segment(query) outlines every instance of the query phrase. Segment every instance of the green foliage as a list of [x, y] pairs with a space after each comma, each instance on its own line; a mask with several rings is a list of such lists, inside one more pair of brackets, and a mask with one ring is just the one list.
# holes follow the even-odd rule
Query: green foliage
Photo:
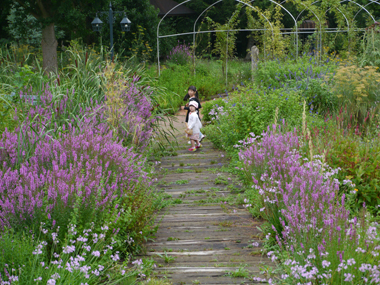
[[[118, 282], [127, 282], [130, 277], [137, 274], [134, 270], [128, 269], [122, 264], [116, 264], [120, 256], [115, 257], [109, 249], [109, 246], [101, 236], [95, 237], [90, 229], [83, 232], [77, 233], [74, 226], [71, 227], [71, 231], [65, 239], [61, 239], [55, 238], [55, 242], [49, 247], [47, 242], [58, 232], [51, 232], [41, 225], [40, 232], [35, 235], [27, 235], [16, 233], [11, 230], [5, 230], [0, 237], [0, 249], [2, 253], [0, 256], [0, 265], [8, 274], [2, 275], [2, 280], [10, 280], [12, 276], [18, 276], [18, 284], [45, 283], [51, 279], [55, 279], [57, 284], [74, 284], [81, 282], [92, 284], [96, 284], [102, 280], [102, 284], [121, 284]], [[72, 273], [68, 268], [74, 265], [72, 261], [76, 259], [82, 259], [78, 256], [87, 256], [80, 261], [80, 266], [89, 266], [88, 276], [86, 277], [85, 271], [78, 270], [73, 268]], [[98, 269], [98, 274], [93, 274], [91, 271]], [[99, 256], [89, 253], [99, 252]], [[87, 240], [83, 241], [82, 233]], [[122, 274], [122, 270], [127, 273]], [[69, 241], [75, 241], [74, 244]], [[104, 235], [107, 231], [102, 232]]]
[[303, 80], [300, 87], [302, 94], [308, 105], [309, 109], [315, 113], [323, 115], [329, 113], [335, 112], [338, 108], [338, 99], [330, 87], [325, 84], [319, 79], [311, 79], [309, 80]]
[[117, 242], [114, 246], [115, 249], [126, 255], [130, 253], [137, 254], [142, 251], [142, 244], [146, 242], [151, 234], [156, 214], [155, 213], [166, 205], [163, 199], [163, 194], [153, 194], [151, 189], [147, 188], [144, 184], [132, 194], [127, 195], [115, 204], [118, 206], [108, 212], [103, 219], [99, 220], [98, 224], [107, 223], [111, 230], [118, 231], [118, 234], [113, 239]]
[[[275, 121], [275, 114], [277, 109], [278, 122], [284, 120], [288, 127], [301, 125], [302, 111], [302, 98], [297, 91], [291, 90], [278, 89], [269, 91], [264, 91], [260, 89], [245, 87], [239, 87], [238, 90], [231, 94], [228, 99], [224, 99], [224, 106], [220, 106], [212, 100], [213, 107], [209, 113], [212, 123], [204, 128], [205, 132], [210, 140], [219, 147], [229, 150], [233, 150], [238, 141], [243, 140], [252, 133], [259, 135], [268, 128], [266, 127]], [[315, 122], [317, 122], [318, 118], [314, 118]]]
[[[130, 57], [136, 53], [132, 49], [139, 50], [137, 55], [139, 62], [149, 59], [150, 61], [157, 53], [156, 37], [157, 35], [157, 26], [160, 19], [158, 16], [158, 9], [151, 5], [149, 0], [142, 0], [138, 1], [130, 0], [116, 0], [111, 2], [115, 11], [125, 11], [132, 24], [130, 32], [122, 32], [118, 24], [121, 20], [121, 14], [116, 20], [116, 24], [114, 28], [115, 50], [124, 56]], [[109, 29], [106, 18], [102, 18], [104, 23], [101, 35], [103, 39], [103, 44], [109, 45]], [[100, 2], [102, 6], [99, 10], [108, 11], [109, 7], [109, 1], [102, 1]], [[92, 19], [96, 13], [94, 13], [89, 17]], [[137, 43], [135, 40], [137, 34]], [[90, 45], [92, 42], [88, 42]]]
[[236, 36], [237, 32], [234, 31], [239, 23], [239, 17], [242, 6], [239, 2], [233, 14], [229, 19], [227, 23], [223, 24], [218, 23], [213, 21], [211, 18], [207, 17], [208, 21], [214, 29], [222, 32], [216, 32], [216, 41], [214, 47], [213, 53], [220, 56], [220, 60], [222, 61], [222, 73], [224, 74], [226, 67], [226, 61], [234, 56], [234, 52], [236, 47]]
[[[334, 169], [341, 168], [336, 177], [341, 181], [346, 180], [351, 180], [355, 185], [353, 189], [344, 184], [340, 184], [340, 192], [346, 194], [350, 210], [354, 213], [358, 213], [365, 203], [369, 211], [376, 216], [380, 214], [378, 206], [380, 203], [379, 192], [380, 194], [380, 182], [378, 178], [380, 174], [380, 157], [379, 155], [380, 147], [379, 131], [378, 127], [379, 119], [379, 115], [370, 122], [374, 129], [366, 126], [367, 133], [362, 132], [365, 127], [353, 128], [342, 128], [340, 118], [336, 121], [329, 122], [322, 128], [316, 128], [312, 130], [311, 135], [313, 146], [313, 152], [319, 154], [326, 153], [326, 163]], [[304, 153], [309, 153], [310, 146], [304, 143], [303, 150]]]
[[146, 33], [146, 28], [142, 27], [141, 25], [137, 25], [137, 31], [132, 33], [133, 36], [134, 34], [134, 38], [130, 45], [132, 45], [129, 49], [136, 58], [140, 60], [145, 61], [151, 58], [152, 52], [153, 50], [145, 37]]
[[226, 103], [224, 99], [220, 98], [216, 98], [218, 99], [213, 99], [215, 100], [205, 102], [202, 106], [203, 121], [208, 122], [209, 122], [213, 119], [215, 119], [215, 116], [210, 115], [211, 110], [214, 109], [215, 106], [219, 106], [226, 107]]
[[[10, 13], [7, 18], [8, 22], [8, 30], [12, 40], [20, 44], [26, 44], [30, 45], [37, 46], [41, 44], [42, 37], [41, 24], [35, 17], [30, 14], [25, 14], [25, 9], [16, 2], [11, 6]], [[55, 31], [57, 39], [62, 39], [65, 34], [63, 30], [59, 30], [56, 26]]]
[[172, 184], [182, 185], [190, 183], [189, 182], [189, 180], [185, 179], [181, 179], [183, 180], [178, 180], [171, 183]]
[[333, 86], [333, 90], [338, 98], [339, 106], [347, 111], [347, 112], [342, 113], [346, 115], [344, 119], [345, 127], [349, 124], [354, 125], [349, 121], [353, 120], [360, 124], [365, 123], [371, 112], [371, 116], [378, 108], [378, 102], [380, 99], [380, 73], [377, 72], [378, 67], [368, 66], [364, 68], [360, 68], [355, 65], [350, 66], [346, 66], [339, 68], [334, 78]]
[[[265, 47], [266, 53], [270, 53], [272, 56], [281, 58], [285, 56], [286, 49], [293, 44], [287, 43], [287, 39], [281, 33], [281, 28], [284, 28], [283, 21], [283, 17], [282, 8], [276, 5], [276, 6], [271, 3], [270, 8], [265, 7], [265, 10], [261, 9], [257, 6], [253, 9], [249, 7], [247, 8], [248, 28], [251, 29], [259, 29], [264, 28], [269, 29], [263, 33], [261, 32], [252, 32], [251, 35], [256, 42], [260, 43], [263, 53]], [[257, 12], [258, 18], [253, 16], [251, 12]], [[249, 3], [251, 1], [245, 1]]]
[[310, 113], [319, 114], [324, 114], [336, 111], [338, 107], [338, 99], [332, 90], [330, 84], [333, 74], [338, 68], [338, 64], [341, 60], [333, 56], [326, 56], [324, 65], [319, 64], [317, 58], [312, 56], [303, 56], [297, 61], [289, 60], [273, 60], [259, 63], [258, 67], [254, 75], [255, 81], [258, 86], [270, 89], [274, 89], [282, 88], [286, 90], [294, 90], [298, 91], [306, 102]]
[[219, 185], [224, 184], [222, 185], [227, 185], [229, 184], [229, 180], [228, 177], [227, 177], [223, 175], [219, 175], [215, 178], [214, 183], [214, 184]]
[[[109, 45], [108, 41], [109, 37], [108, 14], [104, 16], [98, 15], [104, 23], [100, 36], [95, 32], [93, 32], [89, 23], [89, 19], [93, 19], [98, 11], [109, 11], [109, 1], [98, 1], [94, 3], [90, 1], [83, 1], [79, 2], [71, 1], [58, 2], [42, 1], [37, 5], [35, 1], [22, 0], [20, 1], [13, 1], [13, 6], [8, 17], [9, 25], [8, 29], [10, 34], [17, 42], [37, 45], [41, 45], [41, 28], [50, 23], [54, 23], [56, 27], [56, 34], [55, 36], [58, 40], [64, 37], [67, 41], [81, 39], [87, 44], [92, 44], [102, 39], [107, 39], [103, 44]], [[115, 50], [129, 57], [137, 53], [139, 60], [145, 60], [155, 55], [156, 49], [156, 45], [151, 44], [156, 42], [156, 28], [159, 20], [158, 15], [158, 11], [151, 5], [149, 0], [134, 1], [132, 0], [116, 0], [112, 2], [114, 11], [126, 11], [128, 17], [132, 23], [131, 32], [122, 32], [118, 24], [114, 30], [114, 34]], [[117, 24], [121, 19], [122, 15], [115, 15]]]
[[293, 88], [300, 80], [310, 78], [322, 79], [317, 76], [326, 76], [331, 77], [328, 73], [333, 73], [337, 68], [337, 62], [339, 62], [339, 58], [326, 59], [326, 63], [321, 66], [318, 62], [318, 58], [313, 56], [308, 56], [304, 55], [296, 61], [291, 59], [279, 60], [259, 61], [257, 69], [254, 75], [255, 83], [260, 86], [268, 88], [269, 87], [274, 87], [278, 88], [284, 85], [288, 85]]
[[347, 179], [351, 179], [355, 185], [355, 203], [350, 206], [357, 211], [365, 204], [372, 213], [378, 215], [380, 212], [378, 206], [380, 203], [380, 181], [379, 179], [380, 171], [379, 167], [380, 163], [380, 149], [379, 142], [372, 143], [366, 142], [360, 145], [357, 139], [348, 137], [337, 141], [335, 146], [332, 150], [328, 161], [335, 167], [339, 167], [343, 170], [339, 174], [342, 180]]
[[[8, 92], [12, 92], [19, 96], [19, 91], [25, 91], [25, 88], [29, 88], [29, 90], [41, 90], [48, 81], [47, 75], [42, 74], [38, 71], [33, 71], [33, 67], [25, 64], [24, 66], [20, 66], [13, 74], [2, 74], [7, 78], [6, 82], [9, 83], [5, 86], [3, 86], [4, 91]], [[6, 68], [4, 71], [6, 72]]]
[[163, 259], [165, 263], [169, 263], [174, 262], [177, 257], [172, 256], [168, 255], [166, 251], [165, 250], [164, 254], [160, 254], [156, 253], [157, 256]]
[[234, 271], [228, 271], [226, 272], [226, 276], [230, 276], [236, 278], [249, 278], [251, 274], [250, 273], [247, 269], [244, 268], [244, 266], [242, 266], [240, 267]]
[[[12, 230], [6, 230], [1, 234], [0, 241], [0, 250], [3, 252], [0, 256], [0, 265], [2, 268], [6, 268], [5, 264], [9, 264], [8, 271], [11, 267], [17, 270], [15, 275], [18, 275], [21, 269], [27, 274], [33, 271], [32, 265], [30, 261], [33, 257], [33, 252], [35, 249], [35, 244], [34, 240], [32, 236], [28, 234], [24, 234], [16, 233]], [[21, 268], [24, 264], [25, 268]]]
[[8, 131], [12, 131], [16, 128], [17, 124], [17, 120], [15, 120], [14, 115], [14, 109], [12, 106], [11, 102], [7, 100], [4, 98], [0, 97], [0, 137], [7, 127]]

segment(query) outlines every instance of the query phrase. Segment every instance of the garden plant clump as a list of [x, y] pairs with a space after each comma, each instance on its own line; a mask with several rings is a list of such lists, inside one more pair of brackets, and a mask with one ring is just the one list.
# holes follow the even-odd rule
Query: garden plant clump
[[203, 104], [204, 121], [212, 123], [206, 129], [210, 138], [216, 145], [232, 151], [237, 143], [247, 137], [250, 133], [261, 134], [274, 120], [276, 114], [278, 120], [286, 120], [287, 125], [300, 127], [302, 120], [303, 101], [307, 101], [308, 107], [307, 121], [310, 125], [317, 126], [324, 122], [318, 115], [323, 112], [334, 111], [337, 107], [337, 101], [329, 89], [321, 86], [328, 83], [331, 76], [330, 71], [335, 70], [337, 61], [332, 60], [320, 67], [313, 56], [305, 56], [299, 59], [300, 64], [293, 64], [292, 60], [283, 62], [276, 59], [259, 65], [255, 74], [255, 82], [233, 86], [233, 91], [228, 93], [228, 97], [224, 99], [217, 99]]
[[377, 66], [360, 66], [361, 57], [341, 59], [333, 54], [325, 54], [321, 61], [311, 55], [305, 55], [296, 61], [291, 58], [277, 58], [259, 64], [254, 75], [255, 82], [237, 85], [227, 98], [220, 98], [203, 104], [207, 125], [204, 129], [207, 137], [219, 147], [228, 151], [232, 158], [235, 170], [250, 188], [245, 193], [244, 205], [254, 216], [263, 218], [267, 221], [261, 228], [266, 238], [264, 251], [279, 268], [281, 274], [275, 278], [267, 276], [267, 282], [279, 284], [375, 284], [380, 283], [380, 228], [378, 223], [380, 183], [378, 179], [380, 160], [378, 154], [380, 140], [378, 103], [380, 94]]
[[248, 139], [246, 146], [239, 154], [241, 160], [245, 168], [245, 173], [252, 173], [253, 184], [252, 188], [257, 192], [255, 207], [271, 224], [271, 228], [267, 236], [268, 240], [276, 241], [279, 249], [268, 252], [268, 256], [274, 261], [278, 259], [282, 260], [285, 272], [281, 278], [288, 284], [299, 282], [317, 282], [334, 284], [344, 282], [352, 282], [356, 284], [378, 283], [380, 279], [379, 263], [380, 241], [376, 226], [369, 225], [364, 217], [350, 216], [350, 212], [345, 205], [345, 195], [339, 195], [339, 184], [344, 184], [355, 196], [354, 185], [348, 178], [341, 182], [335, 178], [340, 169], [331, 169], [324, 161], [323, 157], [316, 155], [310, 160], [300, 154], [300, 141], [296, 131], [281, 133], [274, 124], [257, 142], [257, 138]]
[[173, 64], [184, 65], [189, 64], [192, 57], [191, 51], [191, 47], [185, 43], [181, 44], [178, 41], [178, 45], [176, 46], [172, 49], [167, 57], [167, 61], [173, 63]]
[[[128, 265], [142, 248], [142, 244], [151, 233], [156, 210], [163, 206], [162, 197], [153, 192], [151, 169], [145, 158], [151, 149], [150, 139], [159, 135], [155, 127], [160, 118], [154, 110], [154, 89], [148, 88], [140, 74], [130, 75], [115, 64], [102, 64], [97, 75], [87, 73], [91, 78], [81, 78], [77, 91], [73, 88], [61, 94], [61, 84], [65, 81], [71, 81], [80, 74], [79, 68], [69, 75], [64, 73], [48, 78], [42, 89], [27, 87], [12, 97], [2, 96], [3, 103], [11, 110], [10, 125], [4, 127], [0, 141], [0, 248], [1, 252], [0, 267], [5, 270], [0, 276], [2, 284], [28, 284], [32, 283], [51, 284], [66, 284], [76, 282], [87, 284], [130, 282], [143, 277], [154, 267], [150, 260], [142, 260]], [[91, 94], [84, 90], [89, 87], [95, 92]], [[99, 86], [90, 87], [94, 80]]]

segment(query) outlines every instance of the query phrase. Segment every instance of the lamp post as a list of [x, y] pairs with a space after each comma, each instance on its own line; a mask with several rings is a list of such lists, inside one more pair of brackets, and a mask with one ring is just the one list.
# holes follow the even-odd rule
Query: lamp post
[[103, 15], [108, 13], [108, 20], [110, 28], [110, 37], [111, 59], [112, 61], [114, 56], [113, 43], [113, 24], [115, 19], [114, 16], [116, 14], [124, 14], [124, 16], [121, 22], [120, 23], [122, 31], [126, 31], [124, 32], [130, 31], [131, 24], [132, 24], [130, 20], [127, 17], [125, 12], [119, 11], [113, 11], [111, 1], [109, 7], [109, 12], [105, 11], [97, 12], [97, 14], [95, 18], [92, 22], [91, 24], [94, 31], [98, 32], [102, 31], [101, 30], [103, 22], [98, 18], [98, 14]]

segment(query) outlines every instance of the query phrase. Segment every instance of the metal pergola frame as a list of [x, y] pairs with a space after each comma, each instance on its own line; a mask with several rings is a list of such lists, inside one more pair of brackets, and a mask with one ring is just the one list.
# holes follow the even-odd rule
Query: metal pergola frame
[[[243, 4], [243, 8], [248, 7], [259, 14], [267, 21], [271, 28], [249, 29], [219, 30], [196, 31], [196, 26], [199, 20], [209, 9], [224, 1], [222, 0], [217, 0], [212, 4], [210, 5], [199, 14], [193, 25], [193, 31], [189, 32], [165, 35], [160, 35], [160, 26], [163, 20], [174, 10], [182, 5], [183, 5], [193, 0], [187, 0], [171, 8], [161, 19], [157, 27], [157, 52], [158, 74], [160, 77], [160, 39], [163, 38], [189, 35], [193, 35], [193, 46], [196, 46], [196, 34], [226, 32], [227, 34], [227, 40], [226, 49], [228, 52], [228, 38], [229, 32], [236, 32], [271, 31], [272, 37], [274, 37], [274, 30], [272, 24], [264, 14], [250, 4], [256, 0], [251, 0], [247, 2], [240, 0], [234, 0], [238, 3]], [[349, 33], [350, 29], [350, 22], [345, 14], [338, 8], [336, 8], [342, 15], [345, 19], [347, 26], [347, 30], [342, 30], [338, 28], [326, 28], [323, 32], [321, 19], [315, 14], [311, 7], [303, 3], [298, 3], [305, 7], [296, 17], [282, 5], [290, 0], [285, 0], [279, 3], [278, 3], [273, 0], [268, 0], [272, 3], [278, 6], [290, 16], [294, 22], [294, 28], [282, 28], [279, 34], [283, 35], [288, 34], [296, 34], [294, 44], [296, 51], [296, 59], [299, 55], [299, 43], [298, 38], [299, 34], [307, 33], [310, 34], [310, 28], [299, 28], [297, 22], [304, 11], [309, 10], [319, 22], [319, 42], [318, 46], [319, 48], [318, 55], [320, 60], [322, 56], [322, 33], [330, 33], [345, 32]], [[342, 0], [340, 3], [350, 2], [358, 6], [360, 9], [351, 20], [353, 22], [360, 12], [364, 10], [376, 24], [376, 21], [372, 14], [368, 11], [366, 7], [372, 4], [380, 5], [380, 0], [368, 0], [369, 3], [365, 4], [364, 6], [352, 0]], [[228, 56], [226, 56], [226, 85], [228, 82], [227, 72], [228, 64]], [[314, 5], [322, 1], [320, 0], [316, 0], [310, 5]], [[195, 70], [195, 47], [193, 57]], [[264, 58], [266, 58], [266, 49], [264, 45]], [[355, 31], [363, 31], [363, 29], [356, 28]], [[325, 13], [326, 13], [332, 9], [328, 8]]]

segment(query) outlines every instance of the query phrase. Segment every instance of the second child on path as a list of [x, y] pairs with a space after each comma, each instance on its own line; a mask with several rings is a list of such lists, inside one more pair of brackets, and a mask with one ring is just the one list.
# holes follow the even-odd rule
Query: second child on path
[[202, 127], [197, 111], [198, 107], [198, 103], [195, 101], [191, 101], [189, 104], [190, 113], [189, 115], [189, 119], [188, 123], [187, 130], [192, 130], [192, 134], [188, 136], [191, 142], [191, 146], [188, 150], [192, 152], [196, 151], [196, 149], [203, 147], [200, 143], [200, 130]]

